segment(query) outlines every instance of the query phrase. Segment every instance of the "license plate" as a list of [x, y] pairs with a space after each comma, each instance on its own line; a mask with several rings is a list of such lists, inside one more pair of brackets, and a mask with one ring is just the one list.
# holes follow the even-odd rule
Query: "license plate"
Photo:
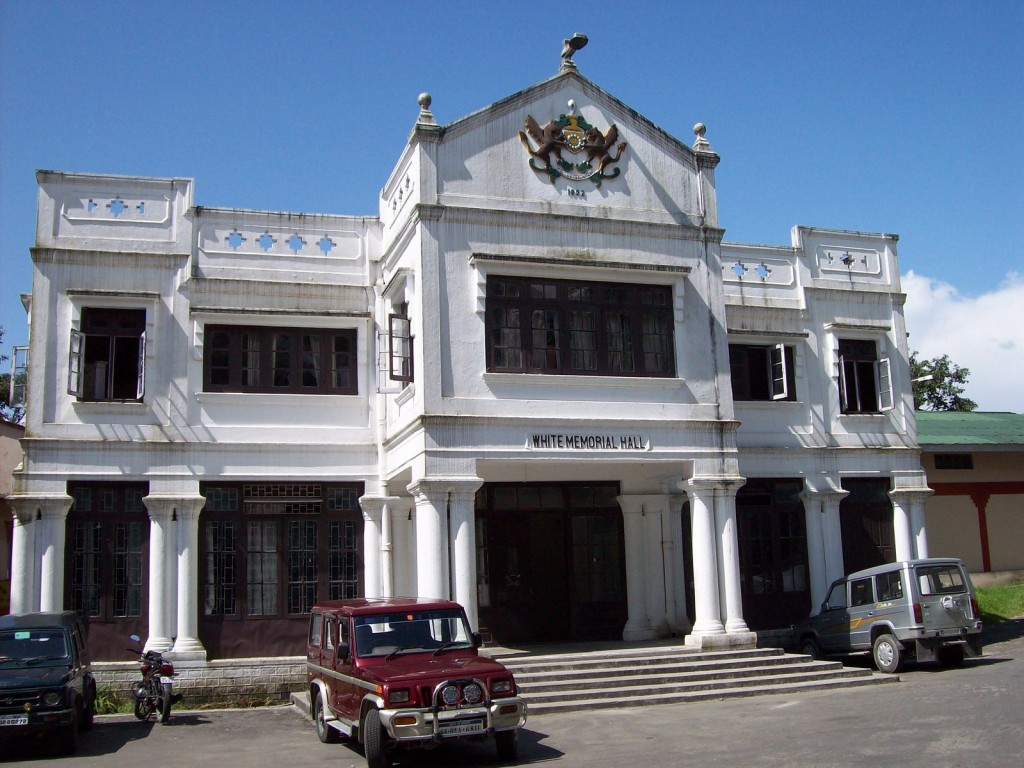
[[13, 715], [11, 716], [0, 716], [0, 726], [19, 726], [28, 724], [28, 715]]
[[484, 730], [484, 723], [482, 718], [476, 718], [474, 719], [461, 720], [441, 724], [439, 730], [442, 735], [456, 735], [474, 733], [480, 732]]
[[963, 630], [957, 629], [945, 629], [940, 631], [940, 635], [944, 637], [955, 636], [960, 636]]

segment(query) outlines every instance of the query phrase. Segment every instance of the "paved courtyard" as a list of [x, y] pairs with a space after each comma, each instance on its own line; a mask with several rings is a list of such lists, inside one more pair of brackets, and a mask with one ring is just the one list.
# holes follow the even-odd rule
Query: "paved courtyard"
[[[552, 763], [567, 767], [633, 766], [637, 764], [803, 768], [810, 766], [968, 766], [975, 768], [1015, 765], [1024, 751], [1024, 622], [1022, 618], [991, 634], [985, 657], [948, 671], [931, 666], [914, 667], [901, 674], [901, 684], [837, 691], [777, 695], [703, 703], [532, 717], [520, 739], [521, 765]], [[140, 723], [130, 716], [101, 716], [92, 731], [84, 735], [78, 756], [60, 758], [40, 746], [0, 752], [0, 760], [8, 765], [40, 765], [47, 763], [94, 768], [193, 768], [210, 765], [245, 766], [249, 768], [366, 767], [361, 753], [347, 745], [325, 745], [318, 742], [311, 722], [291, 706], [260, 709], [175, 712], [170, 726]], [[492, 743], [449, 745], [436, 751], [398, 755], [396, 766], [444, 766], [454, 768], [497, 764]]]

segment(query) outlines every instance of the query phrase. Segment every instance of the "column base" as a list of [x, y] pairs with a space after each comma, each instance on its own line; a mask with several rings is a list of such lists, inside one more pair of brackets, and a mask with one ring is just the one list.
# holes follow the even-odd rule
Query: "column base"
[[630, 642], [643, 641], [655, 639], [656, 634], [651, 628], [631, 627], [628, 626], [623, 629], [622, 637], [623, 641]]
[[189, 638], [178, 638], [171, 652], [173, 661], [207, 661], [207, 653], [202, 645], [197, 639]]
[[700, 650], [750, 649], [756, 647], [757, 635], [753, 632], [744, 632], [709, 634], [698, 632], [693, 632], [685, 637], [685, 645]]
[[173, 639], [169, 637], [152, 636], [147, 639], [143, 650], [155, 650], [161, 653], [171, 650], [174, 644]]

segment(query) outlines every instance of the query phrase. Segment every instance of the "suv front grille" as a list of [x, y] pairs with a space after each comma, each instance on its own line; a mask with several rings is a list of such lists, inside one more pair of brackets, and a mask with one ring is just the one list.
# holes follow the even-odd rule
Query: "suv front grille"
[[41, 698], [41, 693], [37, 690], [30, 691], [20, 691], [4, 692], [0, 691], [0, 714], [17, 713], [25, 712], [26, 703], [33, 708], [37, 708], [40, 704]]

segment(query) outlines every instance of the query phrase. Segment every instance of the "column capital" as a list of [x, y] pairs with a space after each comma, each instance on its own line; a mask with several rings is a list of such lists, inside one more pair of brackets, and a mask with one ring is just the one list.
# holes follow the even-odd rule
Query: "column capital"
[[382, 518], [385, 507], [395, 503], [400, 499], [396, 496], [367, 494], [359, 497], [358, 501], [365, 521], [379, 522]]
[[205, 497], [197, 495], [151, 494], [141, 498], [152, 520], [171, 518], [181, 520], [196, 518], [204, 506], [206, 501]]
[[734, 493], [747, 482], [745, 477], [734, 475], [697, 475], [689, 478], [680, 484], [680, 488], [688, 492], [712, 491], [719, 490]]
[[426, 477], [413, 482], [406, 488], [415, 498], [424, 497], [436, 497], [450, 493], [458, 495], [464, 494], [469, 495], [474, 495], [484, 482], [481, 478], [461, 476], [457, 477]]
[[670, 500], [669, 494], [623, 494], [616, 497], [624, 514], [659, 514], [668, 508]]
[[36, 519], [65, 519], [74, 501], [72, 496], [65, 494], [42, 494], [38, 495], [11, 495], [6, 498], [12, 508], [14, 517], [20, 524], [24, 525]]
[[918, 487], [916, 488], [896, 488], [889, 491], [888, 494], [894, 503], [901, 503], [925, 502], [928, 498], [934, 494], [934, 490], [928, 487]]
[[808, 487], [799, 493], [800, 498], [805, 501], [817, 501], [823, 504], [830, 501], [837, 503], [849, 495], [849, 491], [839, 488], [830, 488], [822, 490]]

